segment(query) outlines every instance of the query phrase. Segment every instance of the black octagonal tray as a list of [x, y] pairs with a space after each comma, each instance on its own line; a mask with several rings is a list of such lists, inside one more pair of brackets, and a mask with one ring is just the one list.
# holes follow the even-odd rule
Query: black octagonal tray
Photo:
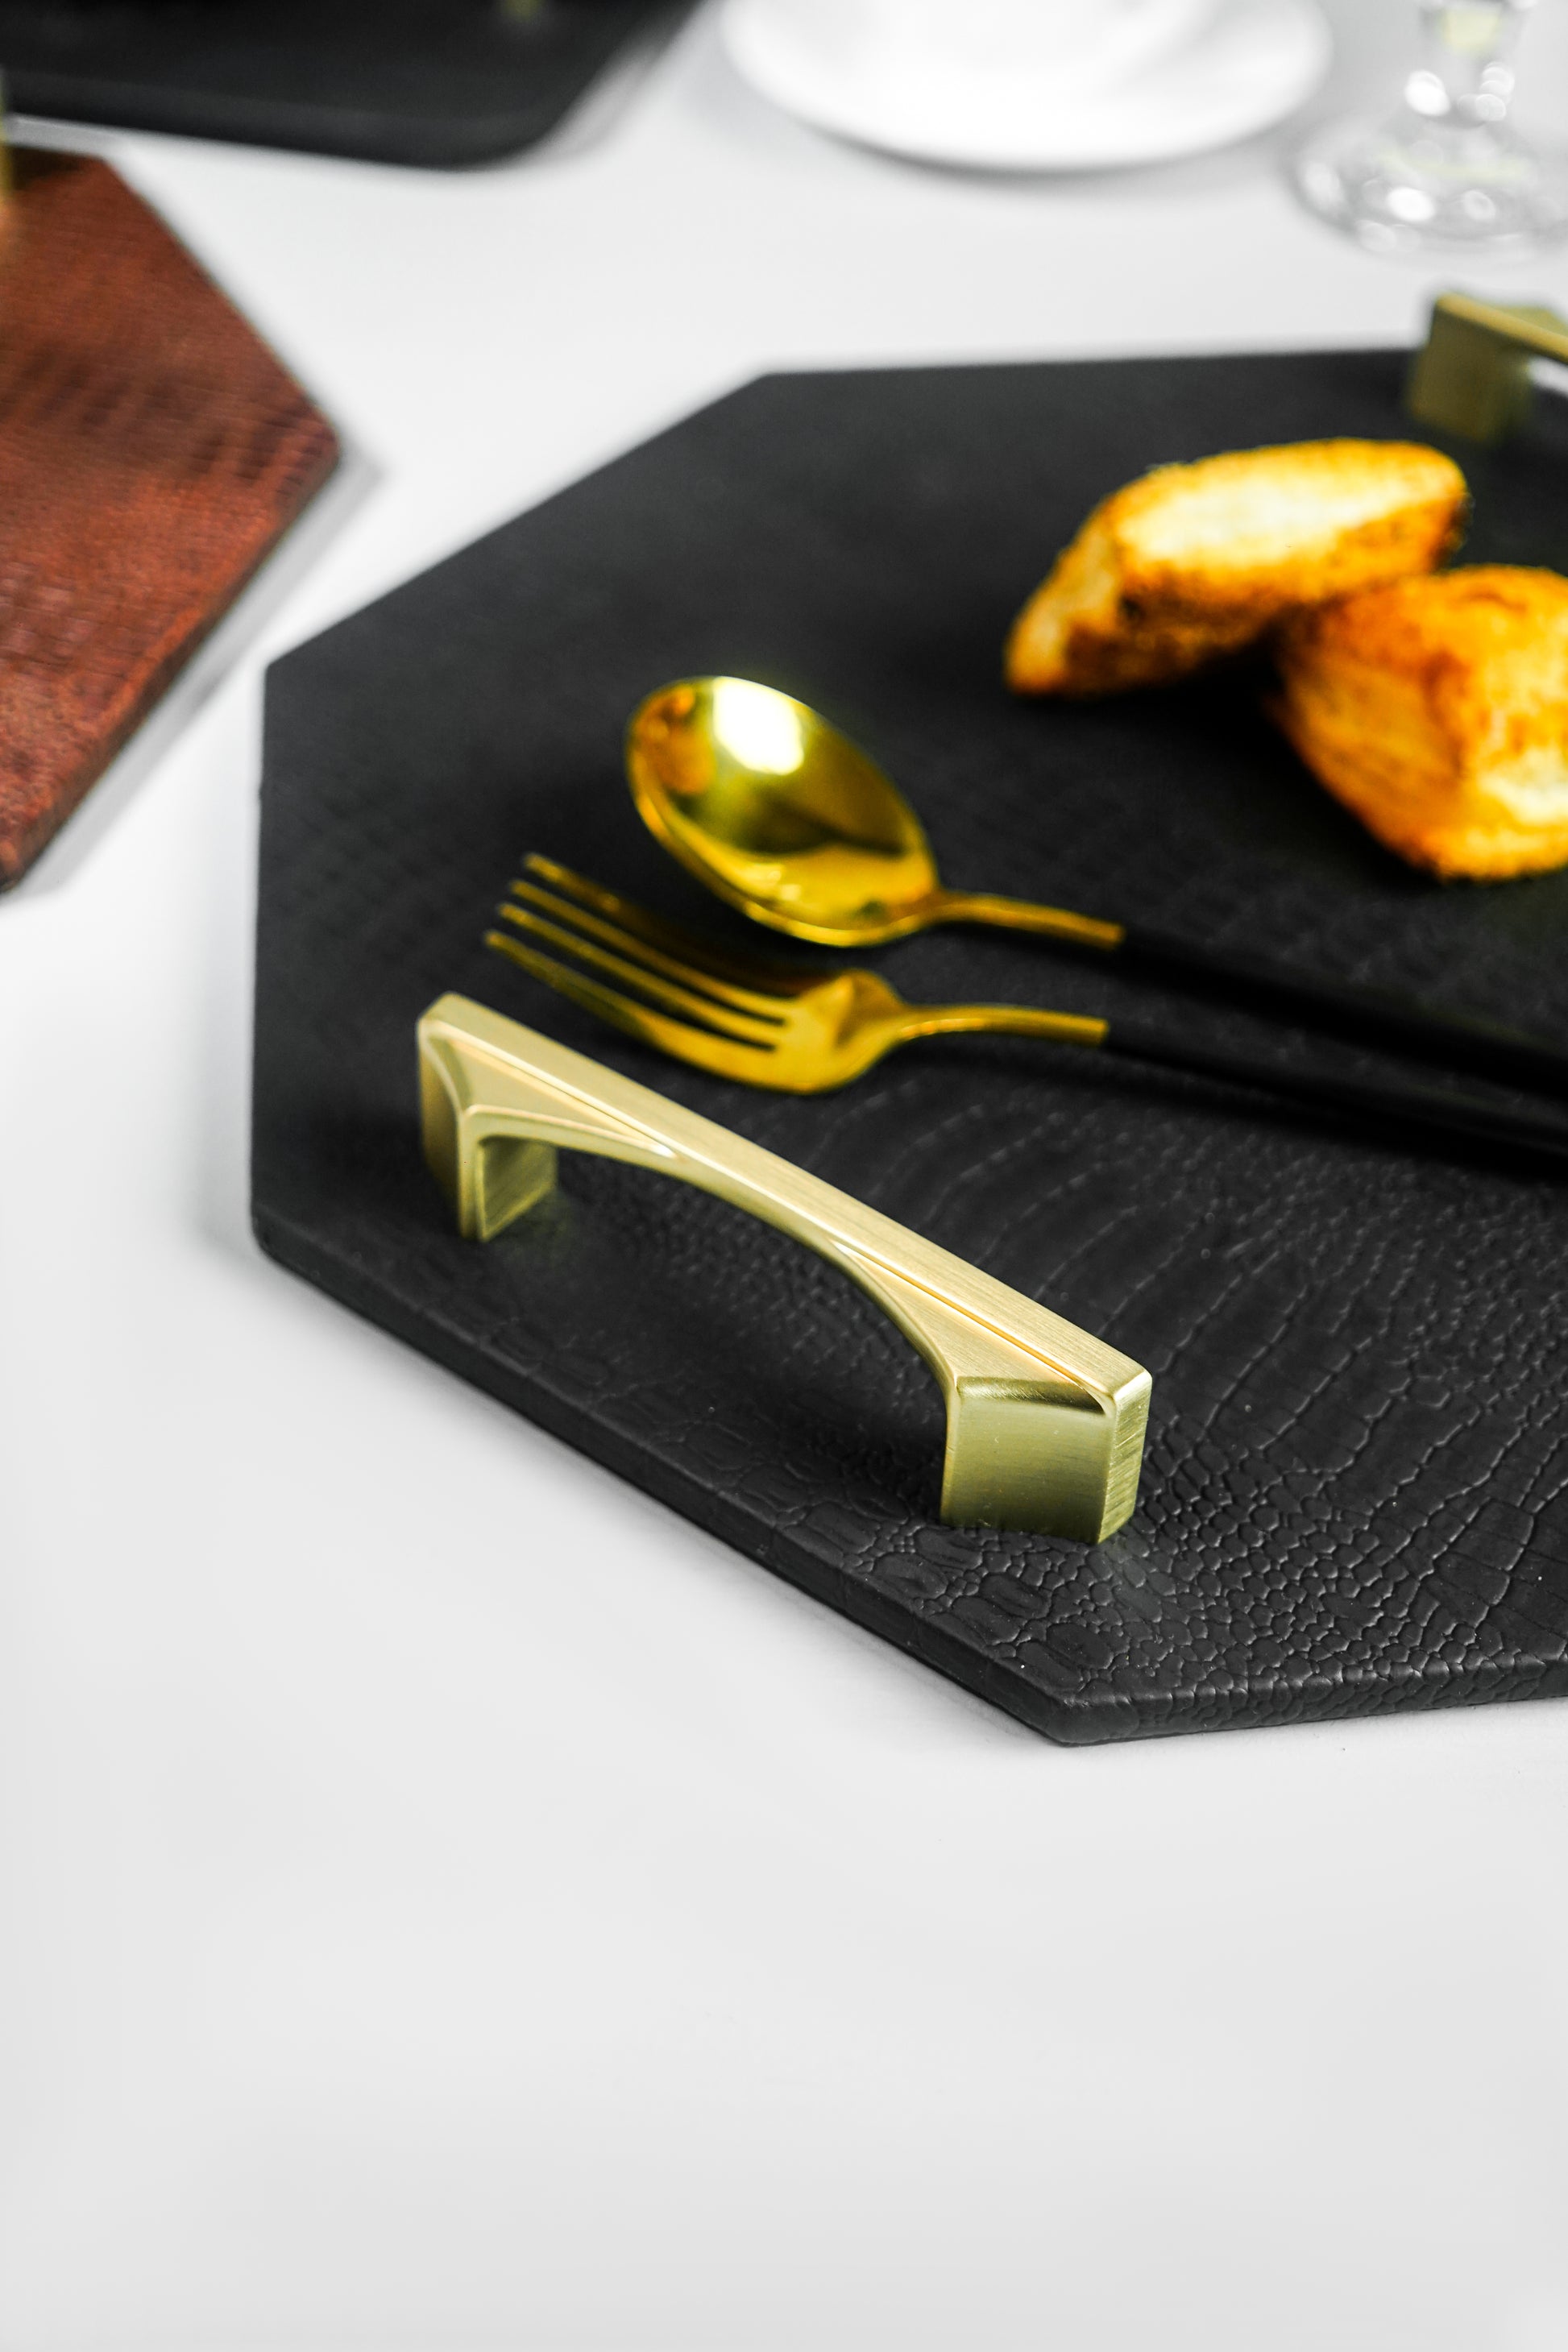
[[[500, 530], [279, 664], [268, 687], [259, 912], [253, 1209], [261, 1243], [287, 1265], [818, 1596], [1059, 1740], [1080, 1741], [1552, 1694], [1568, 1689], [1568, 1192], [1552, 1181], [1318, 1126], [1220, 1090], [1013, 1041], [952, 1040], [905, 1050], [840, 1097], [776, 1098], [683, 1071], [576, 1013], [479, 944], [491, 906], [525, 848], [539, 847], [691, 922], [731, 924], [643, 835], [620, 775], [625, 715], [658, 682], [699, 670], [757, 675], [822, 706], [884, 760], [927, 819], [946, 877], [1156, 924], [1561, 1033], [1568, 1017], [1568, 875], [1487, 888], [1437, 887], [1388, 857], [1302, 771], [1264, 719], [1251, 673], [1077, 709], [1018, 704], [999, 685], [999, 646], [1011, 614], [1096, 497], [1155, 461], [1320, 434], [1402, 435], [1403, 354], [1366, 352], [784, 376], [754, 383]], [[1155, 1374], [1150, 1444], [1137, 1515], [1100, 1547], [937, 1524], [941, 1402], [915, 1355], [850, 1285], [769, 1230], [688, 1189], [599, 1160], [565, 1160], [557, 1201], [484, 1249], [459, 1242], [419, 1156], [412, 1054], [416, 1016], [446, 988], [476, 995], [787, 1155], [1111, 1341]], [[1116, 1009], [1151, 998], [1047, 949], [958, 931], [904, 943], [881, 960], [905, 993]], [[1498, 455], [1464, 457], [1477, 497], [1471, 557], [1560, 564], [1568, 554], [1568, 412], [1550, 402], [1529, 434]], [[1241, 1016], [1172, 994], [1157, 1009], [1206, 1036], [1267, 1043]]]

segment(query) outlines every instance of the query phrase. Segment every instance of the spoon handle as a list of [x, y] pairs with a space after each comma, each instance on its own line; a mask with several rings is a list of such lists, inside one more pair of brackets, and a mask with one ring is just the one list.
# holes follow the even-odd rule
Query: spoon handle
[[1069, 910], [1000, 896], [944, 891], [940, 894], [934, 916], [923, 914], [923, 921], [970, 922], [1047, 937], [1106, 952], [1120, 949], [1126, 936], [1124, 926]]
[[1364, 1044], [1381, 1045], [1533, 1091], [1568, 1097], [1568, 1054], [1510, 1027], [1305, 972], [1276, 959], [1211, 948], [1143, 926], [1129, 927], [1067, 910], [985, 894], [951, 893], [942, 901], [940, 919], [979, 923], [1049, 938], [1098, 951], [1133, 970], [1203, 990], [1266, 1017], [1283, 1018]]

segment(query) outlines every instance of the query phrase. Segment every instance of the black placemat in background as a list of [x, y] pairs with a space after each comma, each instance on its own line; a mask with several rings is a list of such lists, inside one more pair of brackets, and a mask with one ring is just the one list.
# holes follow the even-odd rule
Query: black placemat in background
[[554, 128], [626, 40], [677, 13], [677, 0], [540, 0], [532, 8], [495, 0], [0, 0], [0, 57], [10, 104], [23, 113], [423, 166], [455, 167], [494, 161], [529, 147]]
[[[798, 692], [847, 724], [908, 786], [952, 883], [1002, 888], [1258, 948], [1561, 1033], [1568, 1019], [1568, 877], [1447, 890], [1405, 869], [1311, 782], [1265, 721], [1246, 675], [1077, 709], [1018, 704], [999, 687], [999, 646], [1011, 614], [1095, 498], [1154, 461], [1327, 433], [1402, 436], [1402, 354], [1358, 353], [783, 376], [755, 383], [552, 500], [284, 660], [269, 681], [261, 847], [255, 1128], [256, 1230], [282, 1261], [763, 1561], [1056, 1738], [1073, 1741], [1553, 1693], [1568, 1688], [1568, 1193], [1548, 1181], [1400, 1150], [1179, 1082], [1016, 1041], [947, 1041], [904, 1051], [840, 1097], [776, 1098], [680, 1070], [577, 1014], [478, 944], [489, 908], [524, 848], [540, 847], [710, 929], [730, 921], [642, 833], [620, 775], [624, 718], [654, 684], [699, 670], [752, 673]], [[566, 1158], [558, 1201], [485, 1249], [458, 1242], [419, 1157], [412, 1062], [416, 1016], [445, 987], [468, 991], [761, 1140], [1110, 1339], [1154, 1371], [1154, 1408], [1139, 1512], [1100, 1548], [936, 1523], [942, 1411], [930, 1375], [873, 1307], [811, 1255], [721, 1204], [636, 1171]], [[906, 993], [1116, 1008], [1151, 996], [1040, 948], [954, 931], [904, 943], [880, 961]], [[1560, 564], [1568, 553], [1568, 416], [1552, 402], [1524, 440], [1467, 463], [1478, 498], [1469, 555]], [[1171, 995], [1162, 1015], [1238, 1036], [1246, 1020]]]

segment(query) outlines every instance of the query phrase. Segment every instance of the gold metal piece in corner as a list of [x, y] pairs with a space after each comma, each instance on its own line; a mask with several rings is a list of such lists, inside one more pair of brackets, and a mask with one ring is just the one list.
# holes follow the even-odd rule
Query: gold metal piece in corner
[[1151, 1385], [1145, 1370], [1058, 1316], [803, 1170], [530, 1029], [458, 994], [435, 1003], [417, 1025], [425, 1152], [466, 1237], [485, 1241], [543, 1199], [554, 1184], [556, 1151], [575, 1149], [611, 1157], [691, 1183], [773, 1224], [839, 1267], [889, 1315], [936, 1374], [948, 1412], [941, 1513], [948, 1523], [1030, 1529], [1097, 1543], [1124, 1523], [1136, 1503]]
[[1533, 397], [1529, 365], [1533, 357], [1568, 363], [1568, 321], [1550, 308], [1534, 305], [1501, 305], [1451, 292], [1438, 296], [1434, 305], [1427, 341], [1413, 363], [1406, 389], [1406, 406], [1413, 416], [1428, 426], [1486, 444], [1498, 443], [1527, 421]]

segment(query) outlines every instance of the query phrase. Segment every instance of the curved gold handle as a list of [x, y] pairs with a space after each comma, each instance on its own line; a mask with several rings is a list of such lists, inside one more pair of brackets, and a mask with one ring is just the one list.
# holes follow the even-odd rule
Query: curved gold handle
[[1147, 1371], [1076, 1327], [801, 1169], [560, 1045], [462, 996], [444, 995], [417, 1024], [425, 1152], [468, 1237], [487, 1241], [553, 1189], [557, 1149], [581, 1150], [628, 1161], [697, 1185], [776, 1225], [842, 1268], [898, 1324], [938, 1377], [948, 1414], [941, 1516], [951, 1523], [1028, 1528], [1098, 1542], [1128, 1518], [1136, 1499], [1151, 1382]]

